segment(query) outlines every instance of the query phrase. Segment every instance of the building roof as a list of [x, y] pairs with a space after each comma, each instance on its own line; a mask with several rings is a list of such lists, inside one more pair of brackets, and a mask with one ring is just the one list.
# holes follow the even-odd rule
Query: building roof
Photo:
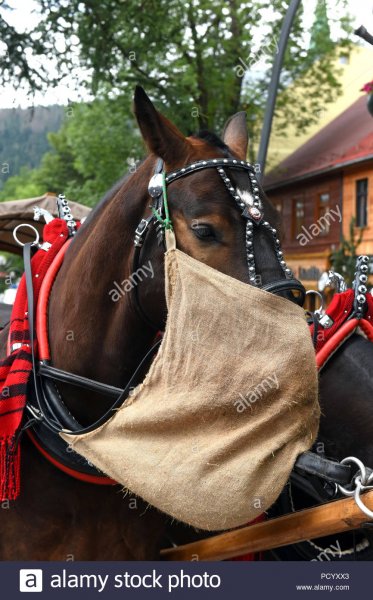
[[367, 98], [363, 95], [347, 109], [273, 169], [264, 179], [264, 186], [267, 190], [276, 188], [298, 180], [304, 179], [333, 170], [337, 170], [345, 166], [361, 161], [373, 158], [373, 120], [366, 107]]
[[[362, 96], [360, 89], [364, 84], [372, 79], [373, 47], [367, 44], [363, 46], [359, 44], [353, 46], [348, 58], [343, 55], [345, 50], [341, 49], [341, 56], [335, 60], [334, 71], [337, 76], [341, 87], [334, 101], [326, 104], [317, 113], [317, 121], [309, 126], [305, 132], [299, 133], [294, 125], [289, 123], [286, 130], [286, 139], [277, 126], [278, 117], [274, 115], [273, 129], [271, 135], [271, 140], [268, 155], [267, 166], [268, 172], [315, 135], [319, 130], [327, 125], [349, 107]], [[290, 88], [293, 102], [301, 106], [307, 90], [304, 86], [299, 86], [296, 80]]]

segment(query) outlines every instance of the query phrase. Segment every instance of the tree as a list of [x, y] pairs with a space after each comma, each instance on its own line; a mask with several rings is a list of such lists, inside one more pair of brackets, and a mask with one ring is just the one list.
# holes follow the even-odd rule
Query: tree
[[[109, 86], [115, 94], [131, 93], [136, 83], [142, 84], [154, 99], [169, 112], [186, 133], [207, 127], [219, 130], [227, 118], [241, 108], [247, 109], [251, 119], [251, 130], [257, 132], [268, 85], [270, 68], [277, 49], [280, 29], [288, 3], [282, 0], [201, 0], [110, 0], [37, 0], [41, 10], [41, 20], [38, 30], [44, 45], [44, 52], [49, 58], [57, 61], [62, 78], [69, 71], [81, 81], [85, 77], [90, 88], [97, 95]], [[320, 34], [317, 38], [319, 64], [307, 76], [307, 90], [301, 107], [293, 104], [286, 93], [288, 87], [303, 75], [307, 54], [306, 32], [303, 23], [301, 5], [291, 34], [282, 79], [283, 101], [278, 104], [277, 115], [284, 128], [290, 121], [301, 128], [317, 119], [317, 110], [333, 100], [338, 84], [333, 61], [341, 44], [345, 44], [348, 27], [345, 19], [340, 20], [341, 40], [331, 42]], [[336, 0], [331, 8], [346, 6], [346, 0]], [[65, 47], [61, 49], [62, 39]]]
[[0, 0], [0, 79], [2, 84], [16, 81], [18, 85], [23, 83], [32, 91], [40, 90], [47, 85], [52, 83], [50, 75], [45, 68], [45, 64], [42, 62], [37, 65], [33, 64], [33, 58], [44, 55], [44, 44], [40, 32], [35, 31], [19, 33], [6, 19], [12, 9], [5, 0]]
[[333, 270], [341, 274], [344, 278], [349, 287], [351, 288], [356, 268], [356, 262], [358, 255], [357, 250], [363, 239], [364, 229], [360, 229], [358, 234], [357, 234], [355, 225], [356, 221], [354, 217], [352, 217], [349, 227], [349, 236], [348, 240], [343, 234], [340, 246], [336, 251], [332, 253], [330, 258], [332, 271]]
[[32, 171], [25, 168], [21, 170], [20, 174], [9, 178], [0, 192], [0, 200], [16, 199], [41, 195], [46, 192], [63, 193], [69, 198], [91, 206], [95, 205], [106, 191], [136, 163], [143, 153], [143, 145], [139, 133], [133, 129], [133, 123], [130, 117], [131, 104], [128, 98], [117, 97], [95, 100], [89, 103], [74, 104], [66, 108], [65, 122], [59, 131], [50, 133], [48, 137], [52, 150], [44, 155], [40, 167]]

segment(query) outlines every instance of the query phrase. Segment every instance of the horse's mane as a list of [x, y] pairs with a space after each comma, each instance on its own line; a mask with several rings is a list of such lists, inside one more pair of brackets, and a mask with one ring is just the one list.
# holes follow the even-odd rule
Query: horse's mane
[[208, 130], [199, 130], [193, 137], [202, 140], [214, 147], [217, 147], [222, 150], [227, 154], [229, 153], [229, 148], [221, 139], [217, 134]]

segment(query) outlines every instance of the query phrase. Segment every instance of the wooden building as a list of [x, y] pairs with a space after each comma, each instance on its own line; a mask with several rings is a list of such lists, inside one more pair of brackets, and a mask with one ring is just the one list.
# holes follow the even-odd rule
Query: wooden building
[[281, 213], [283, 218], [283, 248], [289, 265], [309, 289], [317, 289], [317, 283], [322, 273], [328, 270], [330, 253], [339, 246], [342, 234], [347, 236], [352, 216], [356, 219], [356, 226], [360, 231], [363, 227], [363, 239], [358, 251], [371, 256], [371, 270], [373, 274], [373, 120], [366, 108], [366, 97], [363, 96], [288, 157], [264, 178], [264, 187], [271, 201]]

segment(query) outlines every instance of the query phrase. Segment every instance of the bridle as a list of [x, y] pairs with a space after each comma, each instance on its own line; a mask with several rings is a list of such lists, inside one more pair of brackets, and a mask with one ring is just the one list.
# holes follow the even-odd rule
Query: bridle
[[[177, 180], [206, 169], [216, 169], [226, 188], [234, 200], [246, 222], [245, 245], [250, 284], [272, 293], [277, 294], [284, 292], [289, 292], [293, 301], [302, 307], [307, 292], [301, 282], [295, 278], [291, 270], [286, 264], [276, 228], [264, 219], [264, 209], [261, 201], [259, 185], [256, 178], [255, 169], [251, 163], [242, 160], [231, 158], [216, 158], [198, 161], [166, 174], [164, 162], [161, 158], [157, 160], [154, 173], [149, 182], [148, 191], [153, 200], [151, 207], [152, 212], [150, 216], [141, 220], [135, 232], [135, 249], [133, 259], [133, 273], [138, 269], [140, 262], [140, 252], [150, 228], [155, 224], [159, 243], [164, 242], [164, 230], [173, 228], [168, 205], [167, 190], [168, 186]], [[256, 265], [253, 240], [255, 232], [260, 226], [268, 231], [273, 239], [274, 250], [275, 256], [284, 274], [284, 278], [262, 285], [256, 271]], [[250, 186], [250, 193], [243, 195], [234, 185], [225, 169], [233, 169], [243, 171], [247, 173]], [[155, 328], [143, 311], [139, 302], [137, 286], [133, 290], [135, 295], [134, 304], [142, 319]], [[293, 291], [297, 291], [298, 295], [291, 294]]]

